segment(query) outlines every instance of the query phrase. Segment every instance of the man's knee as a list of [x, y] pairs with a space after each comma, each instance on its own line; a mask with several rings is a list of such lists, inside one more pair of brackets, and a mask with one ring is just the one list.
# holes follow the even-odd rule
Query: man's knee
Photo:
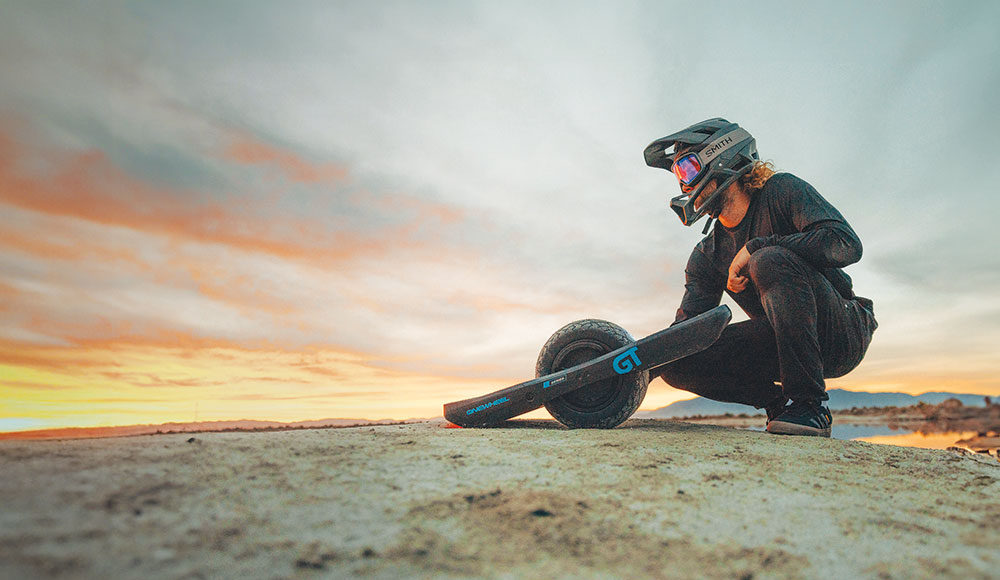
[[748, 263], [747, 270], [751, 279], [759, 289], [764, 289], [782, 281], [787, 281], [790, 276], [796, 276], [805, 275], [811, 267], [800, 257], [790, 250], [777, 246], [768, 246], [758, 250], [751, 255]]
[[650, 377], [651, 380], [657, 376], [661, 378], [672, 387], [684, 390], [688, 390], [693, 378], [692, 370], [686, 360], [682, 359], [656, 369], [655, 374]]

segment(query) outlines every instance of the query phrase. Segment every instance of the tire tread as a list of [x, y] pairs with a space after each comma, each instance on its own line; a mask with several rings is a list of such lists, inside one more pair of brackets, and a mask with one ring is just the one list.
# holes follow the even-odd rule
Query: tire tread
[[[554, 333], [543, 346], [536, 362], [536, 378], [552, 372], [549, 367], [560, 350], [570, 343], [581, 338], [591, 338], [613, 343], [612, 349], [616, 349], [635, 341], [631, 335], [619, 325], [600, 319], [584, 319], [569, 323]], [[632, 384], [626, 386], [626, 396], [617, 400], [617, 409], [611, 414], [600, 417], [581, 417], [581, 413], [566, 409], [559, 398], [546, 402], [545, 407], [556, 420], [570, 428], [614, 428], [629, 418], [637, 409], [644, 399], [648, 385], [648, 372], [638, 372], [626, 376]]]

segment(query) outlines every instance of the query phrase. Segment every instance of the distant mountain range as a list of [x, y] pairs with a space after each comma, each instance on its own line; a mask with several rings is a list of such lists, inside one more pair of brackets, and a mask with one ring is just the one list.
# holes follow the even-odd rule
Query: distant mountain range
[[[903, 407], [915, 405], [922, 401], [928, 404], [936, 405], [950, 398], [958, 399], [963, 405], [983, 407], [985, 403], [985, 395], [960, 394], [943, 392], [930, 392], [918, 395], [894, 392], [877, 393], [852, 391], [841, 389], [833, 389], [827, 392], [831, 399], [826, 403], [832, 411], [845, 410], [855, 407]], [[667, 418], [733, 414], [765, 414], [763, 409], [758, 410], [746, 405], [731, 403], [723, 403], [698, 397], [694, 399], [681, 401], [652, 411], [640, 411], [635, 414], [635, 418]]]

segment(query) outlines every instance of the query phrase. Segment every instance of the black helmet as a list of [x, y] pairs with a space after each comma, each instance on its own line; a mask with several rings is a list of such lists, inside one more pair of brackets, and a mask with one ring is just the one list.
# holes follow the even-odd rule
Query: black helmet
[[[693, 163], [697, 171], [685, 185], [688, 189], [681, 195], [671, 199], [670, 205], [684, 224], [690, 226], [711, 209], [721, 193], [740, 177], [749, 171], [758, 157], [755, 140], [748, 132], [737, 125], [721, 118], [713, 118], [693, 125], [683, 130], [654, 141], [645, 148], [644, 157], [648, 166], [672, 170], [675, 161], [687, 160], [688, 155], [693, 154]], [[720, 182], [711, 196], [703, 201], [699, 209], [695, 210], [694, 202], [705, 186], [714, 179]], [[677, 159], [677, 151], [683, 151], [684, 155]]]

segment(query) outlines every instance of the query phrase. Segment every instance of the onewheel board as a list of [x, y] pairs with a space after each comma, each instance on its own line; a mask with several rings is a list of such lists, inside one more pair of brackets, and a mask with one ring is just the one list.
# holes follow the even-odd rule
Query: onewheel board
[[444, 415], [447, 420], [462, 427], [482, 426], [495, 424], [538, 408], [549, 401], [594, 382], [618, 375], [639, 372], [646, 372], [703, 350], [715, 342], [731, 319], [731, 312], [727, 305], [721, 305], [707, 312], [581, 364], [481, 396], [445, 404]]

